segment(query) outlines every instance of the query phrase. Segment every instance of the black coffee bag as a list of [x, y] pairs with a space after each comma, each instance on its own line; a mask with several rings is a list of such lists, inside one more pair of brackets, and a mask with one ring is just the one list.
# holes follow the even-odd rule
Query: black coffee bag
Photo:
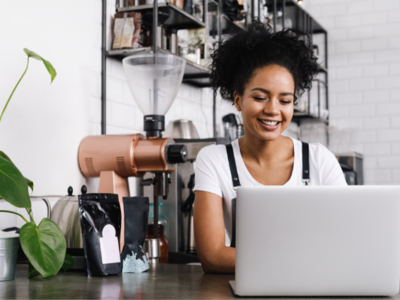
[[123, 197], [125, 220], [125, 244], [122, 251], [121, 257], [123, 264], [122, 273], [132, 272], [137, 273], [143, 272], [149, 269], [148, 262], [143, 250], [143, 246], [146, 235], [148, 223], [149, 201], [148, 197]]
[[79, 210], [82, 235], [85, 256], [88, 276], [103, 276], [121, 273], [121, 266], [119, 246], [119, 242], [121, 227], [121, 211], [117, 194], [83, 194], [79, 196]]

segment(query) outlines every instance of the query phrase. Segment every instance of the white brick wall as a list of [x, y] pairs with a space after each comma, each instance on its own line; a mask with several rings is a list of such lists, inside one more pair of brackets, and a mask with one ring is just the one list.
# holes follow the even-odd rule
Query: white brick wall
[[[380, 1], [362, 0], [309, 0], [305, 2], [305, 7], [318, 22], [328, 30], [329, 52], [329, 73], [330, 111], [331, 125], [339, 129], [347, 128], [358, 134], [357, 142], [349, 150], [362, 149], [364, 156], [365, 178], [366, 184], [400, 184], [400, 62], [400, 0], [384, 0]], [[339, 149], [342, 145], [331, 145], [333, 149]]]

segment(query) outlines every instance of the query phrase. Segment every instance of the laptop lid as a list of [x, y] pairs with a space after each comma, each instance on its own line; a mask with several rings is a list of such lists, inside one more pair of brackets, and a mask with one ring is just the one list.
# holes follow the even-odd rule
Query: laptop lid
[[270, 186], [268, 187], [241, 187], [237, 189], [236, 242], [236, 259], [235, 294], [243, 296], [352, 296], [395, 295], [399, 292], [400, 270], [400, 186], [324, 186], [292, 187]]

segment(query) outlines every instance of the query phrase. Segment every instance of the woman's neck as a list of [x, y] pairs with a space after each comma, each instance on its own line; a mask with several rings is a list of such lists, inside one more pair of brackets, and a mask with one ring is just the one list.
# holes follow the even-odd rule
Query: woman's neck
[[266, 141], [255, 138], [248, 135], [245, 135], [239, 139], [239, 145], [243, 159], [245, 160], [248, 159], [254, 161], [260, 165], [267, 165], [281, 162], [289, 157], [293, 156], [293, 149], [288, 142], [287, 138], [283, 136], [279, 136], [279, 138], [270, 141]]

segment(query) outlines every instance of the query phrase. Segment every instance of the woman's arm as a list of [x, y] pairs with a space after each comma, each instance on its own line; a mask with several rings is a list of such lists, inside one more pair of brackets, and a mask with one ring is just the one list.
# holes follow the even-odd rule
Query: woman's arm
[[196, 247], [202, 266], [204, 272], [209, 273], [235, 273], [235, 248], [227, 247], [225, 245], [225, 227], [223, 215], [223, 201], [221, 197], [213, 193], [201, 191], [195, 191], [194, 220], [194, 228]]

